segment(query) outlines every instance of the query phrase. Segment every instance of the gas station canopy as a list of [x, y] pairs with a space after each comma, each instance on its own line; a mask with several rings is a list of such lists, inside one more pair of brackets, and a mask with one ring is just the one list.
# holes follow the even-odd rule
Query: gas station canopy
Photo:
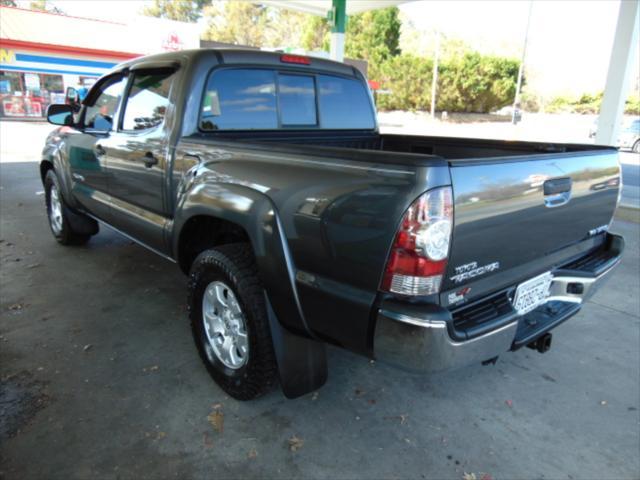
[[[326, 17], [328, 12], [332, 10], [334, 2], [331, 0], [265, 0], [260, 3], [267, 4], [279, 7], [311, 14], [319, 16]], [[367, 11], [395, 6], [400, 4], [407, 3], [407, 0], [350, 0], [346, 2], [346, 14], [351, 15], [361, 13]]]

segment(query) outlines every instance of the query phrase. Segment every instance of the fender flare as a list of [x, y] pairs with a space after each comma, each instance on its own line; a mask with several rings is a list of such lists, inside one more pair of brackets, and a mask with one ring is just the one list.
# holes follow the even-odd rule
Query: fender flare
[[287, 398], [295, 398], [317, 389], [323, 385], [327, 378], [326, 345], [314, 337], [305, 320], [295, 283], [295, 268], [276, 207], [268, 196], [248, 186], [231, 183], [208, 182], [204, 180], [197, 180], [179, 198], [173, 225], [172, 248], [175, 258], [178, 253], [180, 233], [187, 221], [195, 216], [209, 216], [234, 223], [244, 229], [248, 236], [254, 252], [260, 277], [265, 289], [267, 311], [282, 389]]

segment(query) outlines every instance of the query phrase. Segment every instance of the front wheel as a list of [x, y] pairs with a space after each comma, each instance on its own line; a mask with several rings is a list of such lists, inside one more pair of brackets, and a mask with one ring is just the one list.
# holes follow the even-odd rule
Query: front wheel
[[632, 150], [635, 153], [640, 153], [640, 140], [637, 140], [634, 144]]
[[248, 244], [231, 244], [202, 252], [196, 259], [191, 268], [189, 283], [188, 308], [193, 336], [200, 355], [211, 376], [226, 393], [239, 400], [250, 400], [266, 393], [276, 384], [277, 370], [265, 304], [264, 291], [258, 277], [252, 250]]
[[50, 169], [46, 174], [44, 183], [46, 207], [49, 224], [52, 233], [58, 242], [64, 245], [80, 245], [86, 243], [91, 236], [90, 234], [80, 233], [74, 230], [68, 218], [69, 210], [63, 199], [58, 178], [54, 170]]

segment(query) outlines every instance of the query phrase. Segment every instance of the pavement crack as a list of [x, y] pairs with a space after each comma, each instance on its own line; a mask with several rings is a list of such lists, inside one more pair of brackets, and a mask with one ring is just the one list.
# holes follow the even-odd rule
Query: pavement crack
[[591, 300], [590, 300], [586, 303], [593, 303], [599, 306], [616, 312], [619, 313], [630, 316], [637, 319], [640, 319], [640, 314], [638, 315], [633, 314], [623, 310], [618, 309], [614, 307]]

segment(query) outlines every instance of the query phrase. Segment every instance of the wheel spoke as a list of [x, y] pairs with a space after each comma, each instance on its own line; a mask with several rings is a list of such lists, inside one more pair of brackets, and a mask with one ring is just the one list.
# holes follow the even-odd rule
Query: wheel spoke
[[224, 293], [227, 289], [225, 285], [220, 283], [216, 283], [215, 287], [215, 297], [217, 301], [217, 303], [223, 307], [227, 307], [227, 300], [225, 297]]

